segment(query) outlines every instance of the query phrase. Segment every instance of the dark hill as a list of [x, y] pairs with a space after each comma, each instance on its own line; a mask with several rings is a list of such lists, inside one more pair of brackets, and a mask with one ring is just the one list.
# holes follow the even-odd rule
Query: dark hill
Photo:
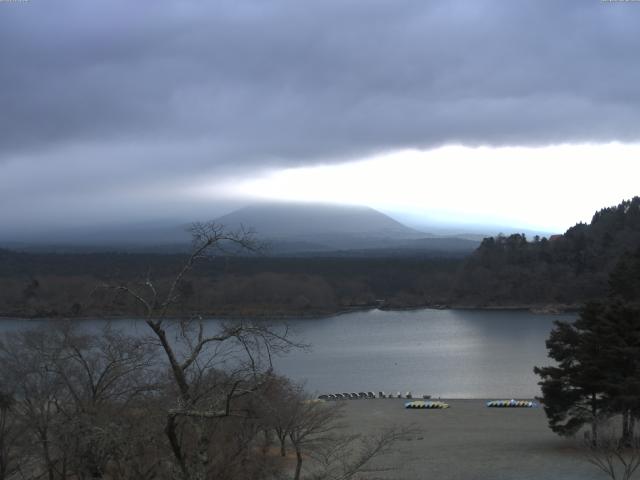
[[606, 296], [608, 288], [608, 276], [623, 256], [640, 249], [640, 197], [635, 197], [616, 206], [603, 209], [595, 213], [589, 224], [580, 223], [569, 229], [562, 235], [528, 241], [523, 234], [487, 238], [467, 261], [460, 274], [454, 296], [464, 303], [493, 305], [545, 303], [578, 304], [590, 299]]

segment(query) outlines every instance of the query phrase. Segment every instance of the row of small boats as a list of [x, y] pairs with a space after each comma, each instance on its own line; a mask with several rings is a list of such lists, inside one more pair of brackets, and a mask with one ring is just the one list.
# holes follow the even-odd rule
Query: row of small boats
[[327, 394], [319, 395], [318, 399], [323, 400], [340, 400], [363, 399], [370, 399], [377, 398], [373, 392], [368, 392], [350, 393], [344, 392], [346, 393]]
[[486, 406], [492, 408], [533, 408], [538, 407], [536, 403], [532, 401], [518, 400], [510, 399], [512, 400], [495, 400], [487, 402]]
[[[404, 398], [410, 400], [414, 398], [412, 392], [407, 392], [403, 395], [400, 391], [395, 394], [388, 394], [382, 391], [377, 394], [371, 391], [366, 392], [360, 392], [325, 394], [318, 396], [318, 400], [326, 401], [331, 400], [348, 400], [365, 399], [388, 398]], [[486, 406], [490, 408], [534, 408], [539, 405], [533, 401], [512, 399], [510, 400], [492, 400], [487, 402]], [[422, 400], [414, 400], [405, 403], [405, 408], [412, 409], [440, 409], [449, 408], [449, 404], [439, 401], [427, 401], [432, 397], [429, 395], [421, 395]]]
[[410, 409], [444, 409], [449, 408], [449, 404], [439, 401], [412, 401], [405, 403], [405, 408]]
[[[534, 408], [538, 406], [534, 401], [518, 400], [512, 399], [510, 400], [495, 400], [487, 402], [486, 406], [492, 408]], [[442, 409], [449, 408], [449, 404], [438, 401], [412, 401], [405, 403], [405, 408], [410, 409]]]
[[[395, 394], [388, 393], [381, 391], [376, 394], [370, 391], [368, 392], [361, 392], [325, 394], [318, 396], [318, 399], [323, 400], [367, 399], [386, 398], [403, 398], [410, 399], [414, 398], [413, 394], [410, 391], [403, 394], [400, 391]], [[422, 395], [416, 398], [428, 399], [432, 397], [429, 395]]]

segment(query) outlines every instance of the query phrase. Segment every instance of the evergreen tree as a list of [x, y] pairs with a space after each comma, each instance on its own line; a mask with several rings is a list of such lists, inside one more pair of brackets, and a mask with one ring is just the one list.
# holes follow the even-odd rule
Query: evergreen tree
[[610, 297], [617, 298], [629, 303], [640, 303], [640, 247], [633, 253], [626, 252], [618, 261], [609, 278]]
[[593, 443], [597, 442], [597, 424], [609, 416], [622, 415], [622, 442], [629, 443], [633, 436], [635, 420], [640, 416], [640, 308], [610, 298], [607, 302], [593, 302], [586, 305], [581, 312], [579, 319], [572, 323], [557, 322], [547, 342], [550, 357], [557, 361], [557, 366], [534, 368], [535, 373], [541, 376], [541, 386], [546, 413], [552, 430], [561, 435], [573, 435], [586, 424], [590, 424]]
[[542, 392], [545, 412], [551, 429], [560, 435], [572, 436], [586, 424], [591, 424], [592, 442], [597, 442], [597, 425], [606, 410], [605, 395], [606, 373], [601, 370], [599, 363], [600, 343], [587, 340], [598, 338], [598, 324], [594, 321], [593, 310], [598, 308], [598, 304], [590, 304], [585, 307], [579, 320], [573, 323], [557, 322], [546, 343], [550, 358], [557, 362], [557, 366], [535, 367], [534, 372], [542, 378], [540, 384]]
[[635, 420], [640, 415], [640, 310], [636, 307], [616, 301], [612, 301], [604, 306], [598, 319], [601, 323], [606, 333], [601, 340], [606, 346], [600, 358], [603, 368], [607, 368], [607, 372], [605, 388], [607, 404], [611, 414], [620, 414], [622, 418], [622, 440], [624, 444], [630, 444], [633, 437]]

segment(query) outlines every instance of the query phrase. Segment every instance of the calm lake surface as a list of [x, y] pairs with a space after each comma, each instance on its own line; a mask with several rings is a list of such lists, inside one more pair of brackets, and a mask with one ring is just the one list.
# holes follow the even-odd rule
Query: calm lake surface
[[[555, 320], [572, 320], [576, 315], [542, 315], [521, 311], [435, 310], [425, 309], [412, 311], [371, 311], [351, 313], [319, 319], [287, 320], [298, 340], [312, 345], [310, 351], [297, 351], [275, 360], [276, 370], [304, 383], [309, 391], [319, 393], [373, 391], [426, 393], [435, 397], [456, 398], [530, 398], [539, 394], [537, 379], [532, 370], [534, 365], [549, 365], [544, 344]], [[48, 321], [10, 320], [0, 320], [0, 332], [28, 328]], [[119, 320], [111, 322], [117, 327], [135, 333], [146, 332], [145, 326], [137, 320]], [[82, 320], [83, 327], [98, 330], [105, 322], [101, 320]], [[208, 320], [212, 328], [217, 320]]]

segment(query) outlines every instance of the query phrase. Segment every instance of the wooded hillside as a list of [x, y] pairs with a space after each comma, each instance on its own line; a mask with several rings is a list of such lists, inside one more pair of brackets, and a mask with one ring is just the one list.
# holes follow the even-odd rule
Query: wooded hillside
[[[512, 307], [518, 306], [540, 308], [549, 305], [578, 305], [587, 300], [605, 297], [609, 288], [608, 277], [616, 265], [633, 265], [633, 254], [640, 249], [640, 197], [635, 197], [616, 206], [597, 211], [590, 224], [578, 224], [560, 236], [528, 239], [522, 234], [486, 238], [475, 252], [467, 258], [419, 255], [395, 257], [218, 257], [199, 264], [191, 276], [180, 284], [181, 301], [175, 308], [175, 314], [276, 315], [325, 314], [352, 308], [372, 307], [401, 308], [427, 306]], [[89, 254], [37, 254], [0, 250], [0, 314], [18, 316], [63, 316], [134, 315], [139, 313], [133, 303], [95, 289], [101, 284], [122, 282], [142, 285], [149, 274], [161, 285], [168, 282], [184, 259], [180, 254], [95, 253]]]
[[521, 234], [487, 238], [465, 263], [456, 281], [451, 297], [463, 303], [476, 303], [484, 305], [534, 304], [556, 303], [561, 304], [576, 304], [606, 295], [608, 288], [608, 275], [625, 253], [634, 253], [640, 246], [640, 197], [635, 197], [614, 207], [605, 208], [595, 213], [590, 224], [579, 223], [566, 231], [564, 235], [541, 239], [536, 237], [529, 241]]

